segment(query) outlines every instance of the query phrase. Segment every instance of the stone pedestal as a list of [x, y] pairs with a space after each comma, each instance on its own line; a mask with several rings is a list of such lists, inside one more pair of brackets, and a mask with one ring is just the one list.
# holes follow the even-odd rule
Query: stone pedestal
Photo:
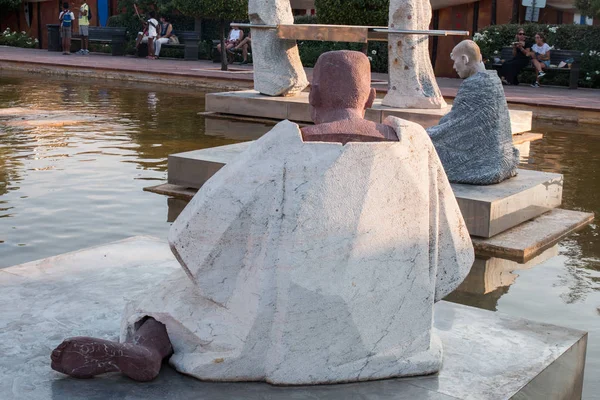
[[[558, 209], [562, 200], [562, 175], [528, 170], [519, 170], [519, 174], [515, 177], [495, 185], [482, 186], [451, 184], [473, 242], [476, 254], [481, 255], [508, 258], [522, 262], [526, 262], [573, 232], [590, 223], [595, 216], [591, 213]], [[168, 184], [149, 188], [147, 190], [189, 199], [193, 196], [194, 190], [200, 188], [213, 174], [247, 148], [250, 142], [236, 144], [170, 155], [168, 163]]]
[[[206, 112], [248, 117], [273, 119], [278, 121], [286, 119], [296, 122], [312, 123], [307, 92], [301, 93], [294, 97], [271, 97], [262, 95], [256, 90], [214, 93], [206, 94]], [[380, 123], [384, 121], [388, 116], [394, 116], [417, 123], [426, 128], [437, 125], [442, 117], [450, 111], [451, 105], [436, 109], [396, 107], [389, 107], [383, 104], [381, 99], [376, 99], [372, 107], [366, 110], [365, 119]], [[532, 112], [521, 110], [509, 110], [513, 135], [530, 131], [532, 127]]]
[[444, 345], [444, 358], [442, 370], [436, 375], [359, 383], [315, 386], [279, 387], [257, 383], [219, 383], [203, 382], [177, 373], [165, 364], [158, 379], [144, 384], [136, 383], [115, 373], [86, 380], [68, 378], [50, 369], [50, 352], [63, 338], [71, 336], [95, 336], [107, 339], [117, 339], [124, 303], [180, 268], [170, 251], [167, 243], [150, 237], [136, 237], [117, 242], [0, 270], [0, 391], [6, 398], [25, 398], [30, 400], [80, 398], [128, 398], [153, 399], [175, 398], [213, 399], [222, 398], [266, 399], [311, 398], [346, 399], [359, 397], [373, 399], [549, 399], [568, 399], [581, 397], [587, 336], [585, 332], [531, 321], [442, 301], [435, 306], [434, 325]]

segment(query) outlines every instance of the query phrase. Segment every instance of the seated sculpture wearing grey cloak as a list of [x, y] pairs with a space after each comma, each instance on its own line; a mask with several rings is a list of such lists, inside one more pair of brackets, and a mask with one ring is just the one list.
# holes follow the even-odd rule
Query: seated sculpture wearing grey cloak
[[450, 112], [440, 119], [439, 125], [426, 129], [440, 158], [450, 182], [483, 185], [498, 183], [516, 175], [519, 161], [519, 151], [513, 147], [510, 117], [502, 85], [495, 71], [486, 71], [482, 63], [479, 47], [473, 41], [465, 40], [457, 45], [453, 50], [451, 56], [454, 61], [454, 67], [461, 78], [466, 78], [460, 87]]

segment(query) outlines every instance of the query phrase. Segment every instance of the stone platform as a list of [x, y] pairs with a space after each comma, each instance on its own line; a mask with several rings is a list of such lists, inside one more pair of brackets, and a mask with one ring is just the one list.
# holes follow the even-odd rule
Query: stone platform
[[63, 338], [71, 336], [95, 336], [107, 339], [117, 339], [121, 314], [126, 300], [135, 297], [179, 267], [165, 242], [149, 237], [137, 237], [0, 270], [0, 391], [2, 399], [165, 399], [228, 399], [233, 398], [256, 399], [449, 399], [573, 399], [581, 396], [587, 333], [441, 301], [436, 306], [434, 324], [444, 345], [444, 363], [441, 371], [436, 375], [348, 384], [295, 387], [276, 387], [262, 383], [218, 383], [202, 382], [177, 373], [170, 367], [164, 366], [158, 379], [146, 384], [134, 382], [115, 373], [88, 380], [71, 379], [50, 369], [50, 352]]
[[[308, 100], [308, 93], [304, 92], [294, 97], [271, 97], [263, 95], [253, 90], [230, 92], [212, 93], [206, 94], [206, 112], [211, 112], [232, 115], [273, 119], [278, 121], [287, 119], [296, 122], [312, 122]], [[366, 110], [365, 119], [381, 123], [387, 116], [394, 116], [418, 123], [426, 128], [437, 125], [441, 117], [450, 111], [451, 106], [441, 109], [404, 109], [389, 107], [382, 105], [382, 99], [376, 99], [372, 107]], [[533, 112], [521, 110], [509, 110], [510, 114], [513, 134], [517, 134], [531, 131]]]
[[[471, 235], [488, 238], [505, 231], [523, 222], [540, 215], [560, 205], [562, 200], [562, 175], [528, 170], [519, 170], [519, 175], [496, 185], [481, 186], [457, 184], [451, 184]], [[251, 142], [234, 144], [174, 154], [168, 157], [168, 184], [198, 189], [215, 173], [247, 148]]]

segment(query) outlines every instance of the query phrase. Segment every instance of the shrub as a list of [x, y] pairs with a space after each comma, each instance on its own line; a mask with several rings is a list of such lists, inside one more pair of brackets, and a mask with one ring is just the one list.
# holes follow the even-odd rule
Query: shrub
[[0, 0], [0, 10], [11, 10], [18, 9], [22, 2], [21, 0]]
[[[581, 52], [581, 72], [578, 86], [600, 88], [600, 27], [583, 25], [565, 25], [527, 24], [523, 25], [507, 24], [487, 27], [475, 34], [473, 39], [477, 42], [485, 59], [489, 60], [501, 53], [502, 47], [510, 46], [514, 40], [515, 34], [519, 28], [524, 29], [528, 38], [533, 38], [536, 32], [544, 32], [548, 44], [558, 50], [576, 50]], [[550, 73], [544, 79], [545, 83], [568, 85], [568, 74], [558, 74]], [[529, 80], [533, 80], [533, 74]]]
[[[302, 41], [298, 43], [300, 55], [302, 62], [305, 67], [313, 67], [320, 55], [328, 51], [343, 50], [347, 50], [362, 51], [363, 47], [363, 43], [330, 42], [308, 41]], [[368, 46], [367, 55], [371, 63], [372, 72], [387, 72], [388, 68], [387, 51], [387, 42], [370, 42]], [[311, 15], [295, 16], [295, 24], [316, 24], [321, 23], [321, 15], [319, 9], [319, 17]]]
[[31, 38], [25, 31], [19, 32], [12, 32], [9, 27], [4, 32], [0, 33], [0, 45], [27, 48], [34, 48], [38, 46], [38, 39]]
[[389, 0], [315, 0], [315, 6], [318, 11], [319, 19], [320, 23], [324, 24], [347, 25], [388, 26]]

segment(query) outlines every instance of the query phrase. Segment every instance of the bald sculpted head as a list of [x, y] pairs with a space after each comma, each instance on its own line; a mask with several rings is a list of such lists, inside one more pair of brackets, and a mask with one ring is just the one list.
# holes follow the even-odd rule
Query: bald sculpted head
[[451, 53], [451, 58], [454, 62], [454, 67], [460, 78], [467, 78], [484, 69], [482, 62], [482, 58], [479, 46], [473, 40], [464, 40], [454, 47]]
[[317, 61], [314, 68], [309, 100], [313, 122], [317, 124], [335, 120], [335, 115], [339, 113], [340, 119], [355, 114], [364, 117], [365, 109], [370, 108], [375, 98], [375, 90], [371, 88], [371, 80], [370, 63], [368, 59], [363, 53], [354, 51], [333, 51], [322, 54]]

